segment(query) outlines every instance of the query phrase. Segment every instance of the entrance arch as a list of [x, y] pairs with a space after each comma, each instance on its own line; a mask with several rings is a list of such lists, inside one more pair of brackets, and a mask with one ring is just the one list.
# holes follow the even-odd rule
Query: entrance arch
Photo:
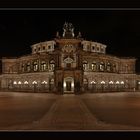
[[63, 89], [64, 93], [73, 93], [74, 91], [74, 78], [72, 77], [66, 77], [65, 79], [64, 77], [63, 85]]

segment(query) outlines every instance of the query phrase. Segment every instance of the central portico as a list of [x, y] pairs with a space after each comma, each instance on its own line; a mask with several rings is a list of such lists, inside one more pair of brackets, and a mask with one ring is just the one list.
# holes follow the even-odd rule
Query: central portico
[[74, 78], [72, 77], [66, 77], [65, 79], [64, 77], [63, 84], [63, 89], [64, 93], [74, 93]]

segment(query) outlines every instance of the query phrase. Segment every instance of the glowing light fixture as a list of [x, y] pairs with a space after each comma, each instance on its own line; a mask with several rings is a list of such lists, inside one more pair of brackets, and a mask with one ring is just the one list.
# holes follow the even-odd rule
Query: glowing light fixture
[[72, 82], [71, 86], [74, 87], [74, 82]]
[[105, 84], [105, 81], [101, 81], [101, 84]]
[[124, 84], [124, 81], [121, 81], [121, 84]]
[[37, 84], [37, 82], [35, 81], [33, 81], [32, 84]]
[[18, 84], [21, 84], [21, 81], [19, 81]]
[[66, 87], [66, 82], [65, 83], [64, 81], [63, 86]]
[[24, 84], [28, 84], [28, 81], [25, 81]]
[[91, 84], [96, 84], [96, 82], [95, 81], [91, 81]]
[[116, 84], [119, 84], [119, 81], [117, 81]]
[[15, 81], [12, 83], [15, 85], [18, 83]]
[[113, 84], [113, 81], [110, 81], [109, 84]]
[[45, 81], [43, 81], [42, 84], [47, 84], [47, 82]]

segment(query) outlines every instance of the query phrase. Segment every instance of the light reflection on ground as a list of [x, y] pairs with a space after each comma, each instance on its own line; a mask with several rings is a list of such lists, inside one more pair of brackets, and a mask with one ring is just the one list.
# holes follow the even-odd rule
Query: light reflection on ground
[[0, 92], [0, 130], [140, 130], [140, 93], [108, 93], [86, 94], [78, 95], [70, 94], [60, 95], [41, 93], [24, 93]]

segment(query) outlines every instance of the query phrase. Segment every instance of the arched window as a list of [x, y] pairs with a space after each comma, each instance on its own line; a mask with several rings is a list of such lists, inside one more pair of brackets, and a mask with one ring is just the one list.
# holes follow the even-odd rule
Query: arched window
[[28, 73], [31, 69], [30, 68], [30, 62], [28, 62], [27, 65], [27, 71]]
[[23, 73], [25, 69], [24, 67], [24, 64], [22, 64], [21, 69]]
[[105, 66], [104, 63], [105, 62], [101, 62], [99, 66], [100, 71], [104, 71]]
[[41, 64], [41, 70], [44, 71], [46, 70], [47, 66], [45, 61], [42, 61]]
[[108, 61], [107, 66], [107, 71], [109, 71], [110, 73], [111, 69], [111, 65]]
[[113, 72], [116, 72], [116, 66], [117, 65], [113, 64]]
[[83, 61], [83, 70], [87, 70], [87, 64], [88, 66], [87, 62], [88, 61]]
[[92, 71], [96, 71], [96, 62], [93, 62], [92, 65]]
[[128, 65], [126, 63], [125, 68], [125, 72], [128, 72]]
[[50, 70], [52, 70], [53, 71], [55, 67], [55, 62], [56, 61], [52, 60], [50, 62]]
[[38, 65], [36, 61], [33, 63], [33, 70], [36, 71], [38, 70]]

